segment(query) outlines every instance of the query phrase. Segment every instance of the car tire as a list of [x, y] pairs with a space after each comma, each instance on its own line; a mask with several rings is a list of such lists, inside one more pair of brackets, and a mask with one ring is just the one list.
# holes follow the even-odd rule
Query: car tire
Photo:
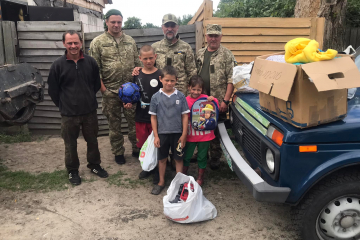
[[292, 208], [291, 217], [294, 225], [301, 239], [307, 240], [356, 239], [360, 236], [360, 171], [356, 167], [355, 169], [347, 169], [334, 173], [317, 183], [297, 206]]

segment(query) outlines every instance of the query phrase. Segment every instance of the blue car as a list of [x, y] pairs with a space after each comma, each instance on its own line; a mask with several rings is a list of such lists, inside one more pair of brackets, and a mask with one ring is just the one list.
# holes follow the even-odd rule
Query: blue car
[[[360, 239], [360, 88], [352, 99], [348, 101], [348, 114], [343, 120], [305, 129], [299, 129], [261, 110], [259, 102], [258, 94], [252, 94], [236, 93], [230, 106], [229, 111], [230, 124], [220, 123], [219, 129], [222, 148], [229, 166], [252, 193], [254, 198], [258, 201], [284, 203], [292, 205], [292, 219], [295, 226], [304, 240]], [[227, 128], [232, 128], [233, 140], [228, 134]], [[241, 150], [235, 148], [237, 144], [241, 146], [244, 157], [240, 154]]]

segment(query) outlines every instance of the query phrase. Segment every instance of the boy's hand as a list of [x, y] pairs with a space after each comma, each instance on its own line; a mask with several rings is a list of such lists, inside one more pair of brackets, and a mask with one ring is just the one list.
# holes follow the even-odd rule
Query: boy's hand
[[213, 101], [214, 99], [214, 97], [212, 96], [210, 96], [206, 99], [209, 101]]
[[186, 144], [186, 135], [182, 135], [178, 141], [179, 144], [181, 141], [181, 148], [184, 149]]
[[205, 121], [205, 118], [201, 117], [198, 119], [201, 121]]
[[130, 103], [124, 104], [123, 102], [123, 105], [125, 109], [131, 109], [132, 107], [132, 103]]
[[160, 141], [159, 137], [155, 137], [154, 144], [156, 148], [160, 148]]
[[139, 71], [143, 68], [141, 67], [136, 67], [133, 69], [132, 76], [138, 76], [139, 75]]

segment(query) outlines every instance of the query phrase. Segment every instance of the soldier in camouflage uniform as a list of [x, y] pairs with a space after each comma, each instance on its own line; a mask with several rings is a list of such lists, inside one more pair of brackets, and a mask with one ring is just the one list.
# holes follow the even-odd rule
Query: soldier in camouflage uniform
[[124, 110], [123, 103], [117, 95], [119, 87], [126, 82], [132, 82], [132, 70], [136, 67], [141, 66], [135, 41], [129, 36], [122, 32], [122, 15], [120, 11], [116, 10], [109, 10], [105, 16], [106, 31], [98, 37], [94, 38], [90, 45], [89, 53], [98, 63], [100, 70], [100, 77], [102, 81], [101, 91], [103, 95], [102, 106], [103, 114], [107, 117], [109, 124], [109, 134], [112, 151], [115, 156], [115, 161], [119, 164], [125, 164], [124, 151], [124, 138], [121, 132], [122, 112], [123, 112], [128, 124], [129, 133], [128, 134], [129, 139], [132, 144], [133, 156], [138, 157], [140, 151], [136, 146], [135, 117], [135, 109]]
[[[234, 89], [232, 77], [233, 73], [233, 67], [237, 65], [235, 58], [231, 51], [224, 47], [220, 44], [222, 36], [221, 30], [222, 30], [221, 26], [216, 24], [207, 24], [206, 37], [208, 45], [206, 47], [199, 50], [196, 55], [196, 62], [198, 73], [204, 81], [205, 85], [206, 94], [213, 96], [218, 99], [220, 105], [219, 112], [220, 110], [219, 119], [220, 121], [226, 119], [226, 114], [228, 110], [228, 104]], [[215, 132], [216, 138], [210, 142], [210, 154], [211, 158], [210, 163], [210, 168], [214, 170], [219, 168], [220, 160], [222, 153], [220, 146], [218, 129]]]
[[162, 29], [165, 37], [164, 39], [153, 44], [152, 45], [157, 55], [156, 64], [157, 68], [161, 69], [168, 65], [173, 66], [177, 70], [178, 78], [177, 83], [175, 87], [180, 91], [185, 94], [186, 94], [188, 82], [191, 76], [196, 75], [196, 68], [193, 51], [190, 45], [179, 38], [178, 29], [179, 28], [178, 21], [175, 15], [171, 14], [165, 14], [162, 20]]

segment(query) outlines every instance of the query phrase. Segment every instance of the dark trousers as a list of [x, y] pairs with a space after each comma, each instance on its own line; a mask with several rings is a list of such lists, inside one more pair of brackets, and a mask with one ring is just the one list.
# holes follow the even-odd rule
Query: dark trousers
[[98, 147], [97, 134], [98, 136], [98, 124], [97, 113], [95, 109], [94, 111], [90, 113], [85, 115], [68, 117], [69, 116], [62, 116], [61, 129], [61, 135], [64, 140], [65, 148], [65, 164], [68, 171], [74, 170], [78, 170], [80, 164], [77, 151], [77, 140], [79, 136], [81, 125], [82, 133], [84, 138], [87, 143], [87, 160], [90, 166], [91, 165], [101, 164], [100, 153]]

